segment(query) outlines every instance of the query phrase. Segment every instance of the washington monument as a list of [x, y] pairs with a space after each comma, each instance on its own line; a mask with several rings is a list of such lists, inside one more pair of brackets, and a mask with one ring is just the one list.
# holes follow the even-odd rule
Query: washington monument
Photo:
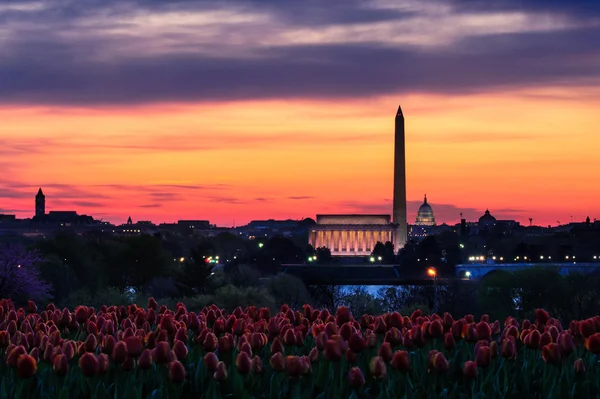
[[396, 226], [394, 231], [393, 238], [394, 251], [397, 251], [404, 246], [407, 240], [407, 223], [406, 200], [406, 184], [405, 149], [405, 139], [404, 116], [401, 108], [399, 105], [395, 119], [394, 165], [393, 213], [392, 211], [393, 222]]

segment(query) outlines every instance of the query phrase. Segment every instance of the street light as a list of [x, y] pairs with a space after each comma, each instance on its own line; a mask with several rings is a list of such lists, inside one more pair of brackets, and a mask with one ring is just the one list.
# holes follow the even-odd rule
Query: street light
[[371, 263], [375, 262], [375, 257], [371, 256], [369, 260], [370, 260]]
[[260, 248], [261, 248], [265, 245], [263, 243], [259, 243], [258, 246]]
[[465, 274], [465, 275], [468, 279], [469, 277], [470, 279], [471, 273], [470, 271], [466, 271]]
[[434, 290], [433, 309], [433, 313], [437, 313], [437, 270], [433, 267], [431, 267], [427, 269], [427, 274], [431, 277], [433, 277], [434, 283]]

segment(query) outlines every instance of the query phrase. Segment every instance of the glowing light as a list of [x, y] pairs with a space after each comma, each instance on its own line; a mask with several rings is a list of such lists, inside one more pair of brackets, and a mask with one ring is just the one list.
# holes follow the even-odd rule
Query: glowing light
[[260, 248], [261, 248], [265, 245], [263, 243], [259, 243], [258, 246]]
[[542, 259], [543, 261], [544, 258], [543, 254], [542, 256], [541, 254], [540, 259]]
[[565, 256], [565, 260], [566, 258], [568, 261], [569, 257], [570, 256]]
[[382, 260], [382, 257], [380, 256], [379, 255], [377, 259], [380, 261]]
[[500, 260], [503, 261], [505, 259], [502, 257], [500, 257]]
[[17, 268], [21, 268], [21, 267], [20, 263], [17, 267]]
[[427, 270], [427, 274], [432, 277], [435, 277], [437, 274], [437, 272], [435, 268], [428, 268]]
[[459, 246], [461, 247], [459, 248], [464, 248], [465, 247], [464, 244], [461, 243]]
[[182, 257], [178, 260], [182, 263], [186, 260], [184, 259], [186, 258]]
[[374, 257], [370, 257], [370, 262], [375, 262], [375, 258]]
[[470, 271], [466, 271], [465, 275], [468, 279], [471, 275], [471, 272]]

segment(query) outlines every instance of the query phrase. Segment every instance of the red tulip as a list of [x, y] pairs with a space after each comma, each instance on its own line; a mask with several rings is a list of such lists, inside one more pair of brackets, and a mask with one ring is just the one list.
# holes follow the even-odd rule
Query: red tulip
[[205, 355], [203, 360], [206, 367], [210, 372], [216, 372], [219, 361], [217, 357], [214, 353], [215, 352], [210, 352]]
[[270, 359], [270, 364], [273, 369], [278, 372], [281, 372], [285, 370], [285, 359], [282, 353], [280, 352], [276, 352]]
[[502, 342], [501, 344], [500, 355], [504, 358], [508, 359], [513, 360], [516, 358], [516, 347], [515, 343], [514, 338], [505, 338]]
[[311, 363], [315, 363], [318, 361], [319, 357], [319, 352], [317, 348], [312, 348], [309, 354], [309, 358], [311, 362]]
[[84, 306], [78, 306], [75, 310], [75, 320], [80, 324], [84, 324], [86, 321], [88, 317], [88, 308]]
[[482, 346], [477, 349], [475, 361], [478, 367], [480, 367], [485, 368], [489, 366], [491, 361], [491, 351], [489, 347], [487, 346]]
[[561, 354], [560, 349], [556, 343], [550, 343], [542, 347], [542, 357], [546, 363], [555, 364], [559, 364], [561, 360]]
[[345, 356], [346, 362], [352, 364], [357, 362], [358, 358], [357, 354], [350, 349], [347, 349]]
[[175, 360], [169, 364], [169, 380], [172, 382], [177, 383], [181, 383], [185, 380], [186, 376], [186, 372], [184, 366], [179, 361]]
[[241, 375], [245, 375], [249, 373], [251, 369], [251, 363], [252, 361], [249, 355], [245, 352], [241, 352], [237, 355], [235, 363], [238, 371]]
[[429, 324], [428, 331], [430, 336], [435, 339], [436, 338], [442, 337], [444, 334], [444, 329], [442, 324], [440, 320], [435, 320]]
[[187, 346], [182, 342], [183, 341], [176, 340], [174, 344], [172, 349], [176, 356], [178, 361], [183, 361], [183, 359], [187, 356], [188, 352]]
[[32, 356], [25, 354], [18, 356], [17, 365], [17, 373], [19, 377], [24, 379], [32, 377], [36, 373], [37, 367], [37, 362]]
[[387, 374], [387, 370], [385, 362], [381, 357], [377, 356], [371, 360], [370, 365], [370, 371], [373, 376], [377, 379], [382, 379], [386, 378]]
[[352, 333], [348, 341], [349, 348], [355, 353], [360, 353], [366, 349], [366, 342], [365, 340], [360, 334], [356, 333]]
[[548, 312], [543, 309], [536, 309], [535, 312], [535, 318], [537, 322], [541, 325], [545, 325], [547, 322], [549, 318], [549, 316]]
[[464, 364], [463, 369], [463, 373], [464, 377], [468, 380], [472, 380], [478, 377], [478, 365], [473, 361], [466, 361]]
[[600, 333], [596, 333], [592, 335], [591, 335], [586, 339], [585, 344], [587, 350], [594, 354], [600, 354]]
[[99, 367], [97, 357], [93, 354], [86, 351], [80, 358], [78, 363], [84, 377], [92, 377], [99, 373], [98, 372]]
[[480, 321], [476, 326], [476, 335], [478, 340], [489, 340], [491, 339], [492, 331], [490, 326], [487, 322], [483, 321]]
[[159, 364], [164, 364], [169, 363], [170, 358], [171, 354], [171, 348], [168, 342], [157, 342], [157, 346], [152, 350], [152, 355], [154, 363]]
[[538, 343], [539, 348], [543, 348], [546, 345], [553, 342], [552, 336], [547, 332], [541, 333], [539, 345]]
[[150, 350], [146, 348], [147, 349], [144, 349], [139, 357], [138, 362], [138, 367], [142, 370], [148, 370], [152, 368], [152, 355]]
[[523, 342], [529, 348], [531, 348], [538, 349], [541, 338], [541, 334], [537, 330], [533, 330], [526, 336]]
[[410, 371], [410, 354], [406, 351], [398, 351], [394, 353], [391, 362], [391, 366], [395, 369], [404, 372]]
[[444, 372], [448, 370], [449, 369], [449, 365], [448, 361], [444, 355], [442, 353], [438, 352], [434, 357], [433, 362], [434, 369], [438, 372]]
[[580, 358], [578, 358], [574, 363], [573, 367], [574, 369], [575, 374], [576, 374], [580, 375], [585, 373], [586, 369], [586, 368], [582, 359]]
[[444, 336], [444, 348], [447, 350], [451, 350], [455, 347], [456, 343], [456, 342], [452, 333], [447, 332]]
[[378, 356], [382, 358], [385, 362], [390, 362], [392, 359], [393, 354], [393, 350], [389, 342], [384, 342], [379, 349], [378, 354]]
[[27, 352], [24, 346], [20, 345], [13, 348], [13, 349], [9, 351], [7, 347], [7, 361], [6, 359], [7, 364], [11, 367], [17, 367], [17, 362], [20, 356], [25, 355]]
[[304, 374], [308, 373], [310, 369], [310, 365], [303, 357], [291, 356], [287, 356], [285, 360], [285, 369], [288, 376], [292, 378], [297, 378]]
[[349, 382], [349, 385], [353, 388], [358, 389], [362, 388], [365, 384], [365, 379], [363, 374], [359, 367], [354, 367], [350, 369], [348, 378]]
[[251, 369], [253, 374], [261, 374], [263, 369], [263, 366], [261, 358], [257, 356], [256, 356], [252, 359], [251, 364]]
[[340, 361], [342, 357], [342, 346], [340, 341], [332, 339], [330, 339], [326, 342], [323, 354], [326, 359], [331, 361], [336, 362]]
[[557, 340], [561, 353], [564, 357], [568, 357], [575, 349], [575, 345], [574, 343], [573, 336], [568, 332], [564, 332], [559, 335], [559, 336]]
[[63, 354], [59, 355], [58, 355], [54, 358], [53, 365], [53, 369], [55, 373], [59, 376], [64, 376], [68, 373], [69, 369], [69, 367], [68, 358]]
[[232, 335], [228, 333], [225, 334], [225, 335], [219, 338], [218, 343], [218, 349], [219, 353], [227, 353], [231, 352], [234, 348], [235, 346], [234, 339]]

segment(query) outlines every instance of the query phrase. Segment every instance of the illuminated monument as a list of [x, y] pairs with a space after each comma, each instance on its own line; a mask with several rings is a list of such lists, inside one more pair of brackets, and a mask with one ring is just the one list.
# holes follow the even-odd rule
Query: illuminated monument
[[407, 239], [406, 190], [405, 167], [405, 143], [404, 116], [399, 106], [395, 119], [394, 170], [393, 205], [392, 213], [393, 221], [389, 215], [359, 215], [355, 214], [341, 215], [317, 215], [316, 225], [309, 232], [309, 244], [315, 248], [324, 247], [329, 248], [333, 256], [365, 256], [370, 255], [377, 242], [385, 243], [389, 241], [393, 243], [395, 252], [403, 247]]

